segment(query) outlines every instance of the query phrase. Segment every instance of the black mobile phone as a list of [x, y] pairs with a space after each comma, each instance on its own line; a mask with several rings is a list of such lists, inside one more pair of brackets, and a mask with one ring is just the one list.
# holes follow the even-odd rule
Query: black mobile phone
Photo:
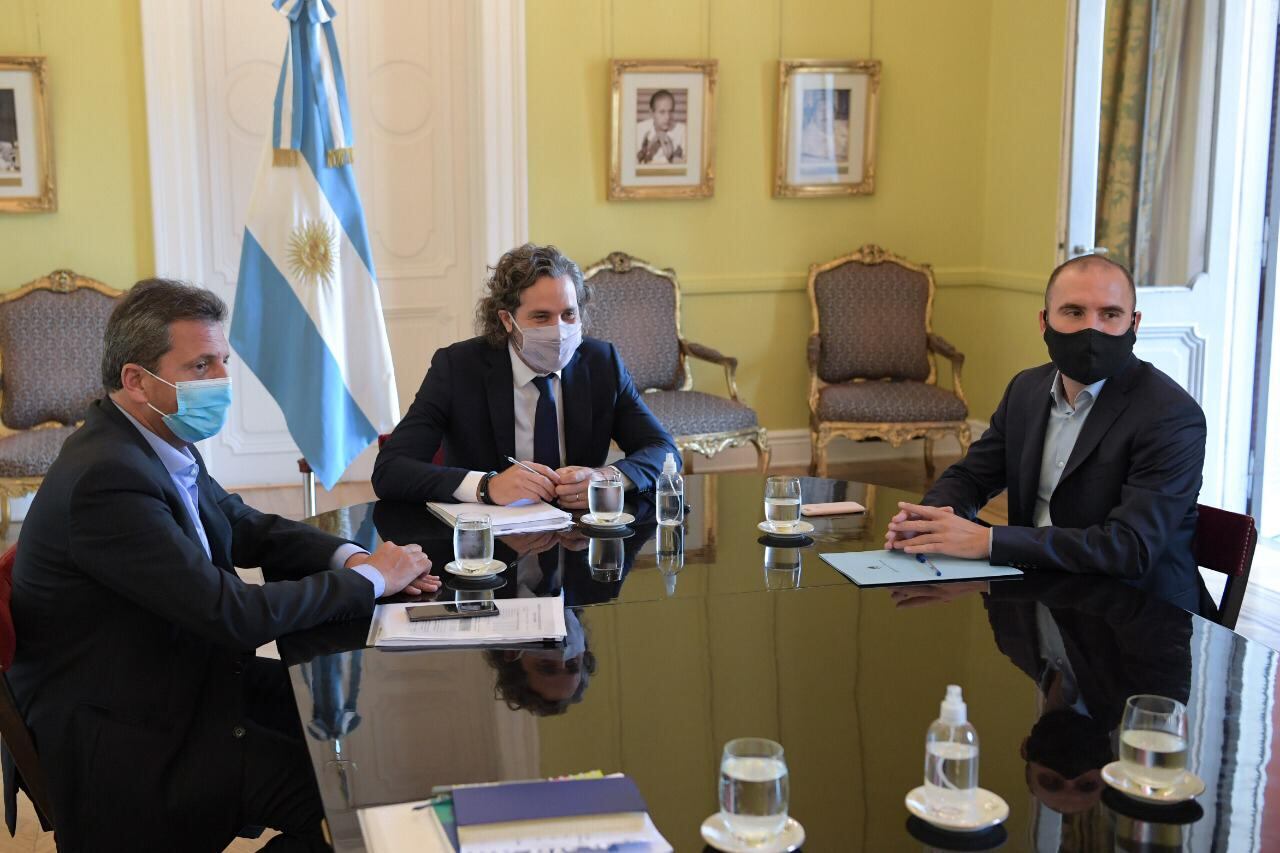
[[461, 606], [454, 603], [446, 604], [442, 607], [438, 605], [420, 605], [407, 608], [408, 619], [412, 622], [430, 621], [452, 619], [479, 618], [499, 615], [499, 610], [493, 601], [464, 602]]

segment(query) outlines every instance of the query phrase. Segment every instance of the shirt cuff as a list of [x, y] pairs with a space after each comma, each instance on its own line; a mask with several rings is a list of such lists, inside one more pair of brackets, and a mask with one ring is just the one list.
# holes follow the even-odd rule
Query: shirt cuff
[[360, 554], [368, 554], [369, 552], [362, 547], [353, 543], [344, 543], [335, 550], [330, 560], [330, 569], [337, 569], [344, 568], [347, 562], [353, 555]]
[[359, 574], [365, 578], [373, 585], [374, 595], [375, 599], [382, 597], [385, 591], [385, 580], [379, 571], [375, 568], [367, 564], [352, 566], [350, 570]]
[[458, 488], [453, 493], [454, 500], [464, 503], [474, 503], [479, 502], [477, 492], [480, 482], [487, 472], [481, 472], [473, 471], [465, 475]]

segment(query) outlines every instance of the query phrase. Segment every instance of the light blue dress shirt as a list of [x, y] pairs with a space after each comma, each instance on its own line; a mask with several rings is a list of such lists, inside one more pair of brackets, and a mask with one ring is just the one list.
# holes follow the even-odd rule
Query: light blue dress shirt
[[[169, 473], [182, 500], [188, 515], [198, 535], [207, 558], [211, 559], [211, 552], [206, 533], [199, 515], [197, 482], [199, 467], [190, 449], [186, 447], [176, 448], [150, 430], [122, 408], [117, 407], [133, 425], [156, 454]], [[330, 560], [330, 569], [343, 568], [350, 557], [356, 554], [368, 554], [366, 550], [352, 543], [344, 543], [335, 551]], [[381, 597], [385, 590], [385, 580], [375, 568], [359, 565], [351, 568], [372, 583], [375, 598]]]
[[1051, 404], [1044, 440], [1038, 487], [1033, 519], [1037, 527], [1052, 525], [1050, 510], [1051, 499], [1093, 405], [1106, 382], [1105, 378], [1083, 388], [1077, 395], [1074, 405], [1069, 404], [1060, 373], [1055, 376], [1051, 391]]

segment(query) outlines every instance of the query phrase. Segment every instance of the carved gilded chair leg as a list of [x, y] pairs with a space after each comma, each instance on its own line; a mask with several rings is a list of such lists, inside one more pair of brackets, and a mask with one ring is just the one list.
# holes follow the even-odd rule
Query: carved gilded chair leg
[[759, 469], [761, 473], [768, 473], [771, 456], [771, 452], [768, 441], [767, 432], [764, 428], [761, 428], [752, 440], [757, 450]]
[[933, 480], [935, 475], [934, 448], [934, 442], [932, 438], [924, 437], [924, 457], [926, 476], [929, 481]]
[[827, 463], [827, 446], [826, 442], [819, 441], [814, 447], [815, 455], [814, 462], [812, 468], [814, 475], [820, 478], [825, 478], [828, 476]]

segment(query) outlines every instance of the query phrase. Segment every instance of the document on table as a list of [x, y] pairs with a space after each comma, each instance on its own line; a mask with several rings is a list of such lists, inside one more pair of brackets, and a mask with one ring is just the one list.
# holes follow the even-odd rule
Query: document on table
[[417, 648], [518, 644], [563, 640], [567, 634], [562, 593], [555, 597], [499, 599], [496, 603], [498, 616], [411, 622], [406, 611], [411, 607], [445, 607], [453, 602], [405, 603], [380, 604], [376, 606], [369, 633], [368, 645], [382, 647]]
[[430, 800], [357, 809], [357, 817], [365, 846], [369, 853], [398, 853], [402, 851], [416, 853], [454, 853], [455, 848], [437, 814], [437, 808], [432, 806]]
[[427, 509], [450, 526], [455, 526], [458, 515], [464, 513], [485, 514], [490, 517], [494, 535], [501, 535], [561, 529], [572, 525], [572, 517], [570, 513], [542, 501], [527, 501], [506, 506], [475, 503], [461, 503], [427, 502]]
[[860, 587], [890, 586], [977, 580], [1008, 579], [1021, 577], [1023, 573], [1017, 568], [990, 565], [987, 561], [932, 555], [926, 555], [932, 565], [920, 562], [916, 556], [893, 550], [873, 550], [869, 551], [819, 554], [822, 559], [847, 578]]

